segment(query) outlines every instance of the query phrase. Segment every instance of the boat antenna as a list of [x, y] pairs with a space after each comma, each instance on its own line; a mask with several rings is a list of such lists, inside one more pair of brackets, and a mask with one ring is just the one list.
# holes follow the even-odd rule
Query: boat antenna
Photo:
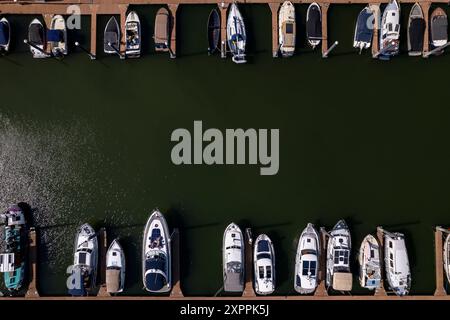
[[110, 42], [106, 43], [119, 55], [120, 59], [125, 59], [125, 56], [121, 54], [121, 52]]
[[91, 60], [95, 60], [96, 58], [96, 56], [91, 53], [86, 49], [83, 46], [82, 47], [78, 41], [74, 43], [76, 47], [80, 48], [83, 51], [89, 56]]

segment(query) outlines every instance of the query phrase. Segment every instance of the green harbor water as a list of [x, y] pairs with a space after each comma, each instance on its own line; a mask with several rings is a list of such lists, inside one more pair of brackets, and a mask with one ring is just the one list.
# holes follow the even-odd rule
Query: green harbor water
[[[120, 237], [128, 259], [125, 295], [143, 295], [140, 258], [142, 231], [151, 210], [157, 207], [165, 214], [171, 229], [178, 227], [181, 233], [181, 281], [185, 295], [213, 295], [222, 285], [221, 247], [223, 230], [232, 221], [253, 229], [253, 234], [266, 233], [274, 240], [276, 255], [277, 295], [294, 294], [293, 285], [295, 251], [299, 234], [309, 221], [329, 229], [341, 218], [345, 218], [351, 228], [353, 244], [354, 293], [368, 294], [357, 283], [356, 251], [365, 235], [375, 232], [377, 225], [405, 233], [412, 271], [412, 294], [431, 294], [434, 290], [434, 263], [433, 226], [450, 224], [450, 149], [448, 145], [450, 134], [449, 82], [450, 58], [448, 54], [427, 59], [408, 57], [405, 52], [388, 62], [373, 60], [369, 52], [358, 55], [352, 47], [354, 23], [362, 5], [331, 6], [329, 10], [329, 40], [340, 42], [328, 59], [322, 59], [319, 50], [311, 51], [305, 44], [306, 5], [297, 5], [299, 51], [290, 59], [272, 59], [271, 14], [268, 5], [241, 5], [248, 34], [248, 65], [236, 65], [217, 56], [206, 56], [206, 21], [212, 5], [183, 6], [178, 9], [177, 59], [154, 53], [152, 38], [156, 6], [133, 7], [141, 16], [144, 43], [142, 59], [121, 61], [117, 56], [103, 56], [101, 46], [102, 32], [109, 17], [101, 16], [98, 22], [98, 58], [95, 62], [79, 50], [61, 61], [33, 59], [23, 43], [32, 16], [9, 16], [13, 31], [12, 53], [0, 59], [0, 93], [0, 204], [2, 208], [20, 201], [28, 202], [34, 210], [34, 222], [40, 233], [38, 276], [41, 295], [66, 295], [66, 268], [71, 264], [75, 230], [81, 223], [88, 222], [97, 228], [106, 227], [109, 239]], [[278, 128], [280, 132], [280, 170], [276, 176], [259, 176], [259, 165], [209, 166], [204, 165], [176, 166], [171, 163], [171, 132], [177, 128], [188, 128], [192, 133], [194, 120], [202, 120], [204, 128]], [[78, 41], [89, 48], [90, 17], [82, 17], [82, 30], [70, 31], [71, 42]], [[406, 45], [406, 24], [410, 6], [402, 5], [403, 51]]]

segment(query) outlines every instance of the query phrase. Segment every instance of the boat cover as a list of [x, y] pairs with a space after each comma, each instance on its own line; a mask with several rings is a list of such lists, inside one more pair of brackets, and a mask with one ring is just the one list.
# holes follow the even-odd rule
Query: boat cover
[[283, 45], [286, 46], [293, 46], [295, 42], [294, 29], [294, 23], [288, 22], [283, 25], [284, 37], [284, 41]]
[[257, 251], [258, 252], [267, 252], [271, 251], [269, 249], [269, 242], [266, 240], [262, 240], [258, 242]]
[[156, 17], [155, 26], [155, 42], [158, 43], [164, 43], [168, 42], [168, 28], [169, 18], [168, 13], [163, 12], [165, 13], [158, 13]]
[[[72, 275], [73, 276], [74, 276], [72, 279], [72, 285], [76, 286], [77, 284], [81, 287], [77, 288], [76, 287], [68, 289], [68, 293], [73, 296], [84, 296], [86, 293], [83, 283], [83, 277], [82, 272], [80, 272], [74, 268]], [[75, 278], [74, 274], [75, 274], [79, 275], [79, 279], [75, 279]]]
[[224, 290], [228, 292], [239, 292], [243, 291], [243, 280], [242, 273], [235, 273], [227, 272], [226, 275], [224, 286]]
[[115, 32], [111, 31], [107, 31], [106, 33], [105, 31], [104, 42], [106, 45], [109, 42], [111, 42], [112, 45], [116, 45], [118, 41], [118, 34]]
[[352, 277], [353, 277], [351, 273], [335, 272], [333, 276], [333, 284], [332, 286], [334, 290], [341, 291], [350, 291], [352, 288]]
[[308, 38], [321, 38], [322, 36], [322, 29], [321, 16], [320, 12], [316, 7], [312, 7], [309, 13], [309, 19], [308, 19], [306, 28], [307, 30], [307, 34]]
[[162, 289], [166, 284], [166, 279], [162, 274], [153, 272], [147, 271], [145, 275], [145, 280], [146, 288], [147, 288], [152, 291], [158, 291]]
[[425, 22], [423, 18], [414, 18], [411, 22], [409, 32], [410, 39], [411, 51], [414, 51], [421, 52], [423, 49], [424, 33], [425, 29]]
[[29, 33], [30, 41], [31, 42], [35, 44], [43, 44], [43, 30], [42, 25], [38, 24], [32, 24], [29, 29]]
[[440, 40], [447, 40], [448, 36], [447, 32], [448, 24], [447, 17], [445, 16], [438, 16], [433, 19], [432, 24], [433, 24], [432, 31], [432, 39], [433, 41]]
[[106, 272], [106, 281], [107, 291], [110, 292], [116, 292], [120, 290], [120, 280], [121, 274], [120, 269], [107, 269]]
[[0, 23], [0, 45], [6, 45], [9, 41], [9, 30], [8, 26], [4, 23]]
[[49, 29], [48, 31], [47, 29], [47, 40], [51, 42], [59, 42], [64, 40], [63, 34], [64, 33], [60, 30]]
[[369, 10], [365, 10], [361, 12], [362, 13], [358, 16], [357, 27], [357, 32], [355, 41], [368, 42], [370, 43], [372, 38], [373, 32], [373, 27], [369, 29], [369, 20], [373, 22], [373, 17], [372, 19], [373, 13]]

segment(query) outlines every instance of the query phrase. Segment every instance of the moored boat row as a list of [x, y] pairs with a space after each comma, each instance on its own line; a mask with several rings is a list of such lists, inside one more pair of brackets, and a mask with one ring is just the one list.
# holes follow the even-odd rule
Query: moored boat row
[[[336, 292], [351, 292], [353, 276], [351, 268], [352, 242], [349, 226], [341, 219], [328, 233], [321, 229], [322, 239], [312, 223], [308, 223], [299, 236], [295, 259], [294, 290], [300, 294], [313, 294], [321, 281], [319, 275], [320, 269], [324, 274], [326, 287]], [[249, 229], [246, 230], [246, 238], [237, 224], [232, 223], [225, 229], [222, 246], [224, 292], [241, 293], [245, 287], [245, 276], [247, 259], [246, 249], [251, 248], [254, 291], [260, 295], [268, 295], [274, 293], [276, 286], [276, 264], [275, 245], [267, 234], [259, 234], [253, 243]], [[369, 234], [363, 239], [357, 255], [359, 266], [359, 282], [361, 287], [371, 290], [380, 289], [384, 276], [391, 291], [399, 296], [408, 295], [411, 287], [411, 274], [404, 234], [396, 232], [390, 232], [379, 227], [382, 236], [383, 246], [378, 242], [377, 238]], [[105, 275], [106, 291], [111, 294], [122, 293], [125, 288], [126, 262], [125, 253], [119, 239], [114, 239], [109, 246], [104, 263], [99, 258], [98, 233], [88, 224], [84, 224], [77, 229], [74, 243], [73, 262], [70, 278], [69, 294], [73, 296], [90, 295], [96, 288], [99, 263], [105, 264]], [[150, 214], [144, 229], [142, 246], [142, 280], [145, 289], [152, 293], [169, 293], [172, 288], [172, 259], [171, 238], [168, 225], [162, 213], [156, 209]], [[4, 220], [4, 239], [5, 247], [0, 255], [0, 272], [4, 273], [4, 284], [11, 294], [21, 289], [25, 280], [27, 261], [27, 223], [24, 212], [19, 206], [12, 206], [1, 216]], [[443, 264], [445, 276], [450, 284], [450, 231], [443, 242]]]

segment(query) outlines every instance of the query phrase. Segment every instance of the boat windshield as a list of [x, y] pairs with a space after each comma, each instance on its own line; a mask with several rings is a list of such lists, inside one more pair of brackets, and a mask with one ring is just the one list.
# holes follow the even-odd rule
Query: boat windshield
[[301, 251], [301, 255], [306, 255], [308, 254], [315, 255], [317, 254], [316, 250], [309, 249], [305, 249]]
[[263, 254], [258, 254], [257, 256], [257, 260], [266, 259], [271, 259], [271, 258], [270, 254], [266, 253], [261, 253]]
[[230, 246], [226, 247], [226, 249], [241, 249], [241, 246], [235, 245]]
[[312, 276], [314, 277], [316, 273], [316, 269], [317, 263], [316, 261], [303, 261], [302, 270], [302, 275], [305, 276]]
[[334, 259], [334, 263], [337, 264], [343, 264], [347, 265], [349, 262], [349, 251], [347, 250], [335, 250]]

